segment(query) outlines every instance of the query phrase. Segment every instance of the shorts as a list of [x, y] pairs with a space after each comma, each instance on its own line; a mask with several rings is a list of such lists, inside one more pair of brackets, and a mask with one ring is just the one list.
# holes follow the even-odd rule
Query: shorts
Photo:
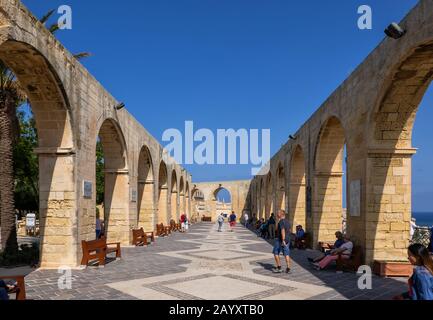
[[279, 256], [281, 253], [282, 252], [285, 257], [288, 256], [290, 256], [290, 251], [288, 243], [287, 245], [283, 247], [281, 242], [278, 238], [277, 240], [276, 238], [273, 250], [273, 253], [275, 256]]
[[235, 227], [236, 225], [236, 221], [231, 221], [230, 223], [230, 227]]

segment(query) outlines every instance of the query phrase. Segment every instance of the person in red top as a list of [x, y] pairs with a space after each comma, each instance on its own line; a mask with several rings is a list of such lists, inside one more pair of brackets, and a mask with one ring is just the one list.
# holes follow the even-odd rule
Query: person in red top
[[180, 219], [181, 221], [181, 232], [184, 232], [182, 233], [186, 232], [186, 219], [187, 219], [185, 214], [182, 214]]

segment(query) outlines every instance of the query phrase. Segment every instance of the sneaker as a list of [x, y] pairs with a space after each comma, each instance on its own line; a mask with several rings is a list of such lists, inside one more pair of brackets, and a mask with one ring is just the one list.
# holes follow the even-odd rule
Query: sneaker
[[280, 267], [273, 267], [272, 272], [275, 273], [282, 273], [282, 268]]
[[314, 263], [312, 264], [314, 268], [318, 271], [322, 270], [321, 269], [319, 265], [320, 264]]
[[291, 273], [291, 269], [290, 268], [286, 268], [286, 273], [289, 274]]

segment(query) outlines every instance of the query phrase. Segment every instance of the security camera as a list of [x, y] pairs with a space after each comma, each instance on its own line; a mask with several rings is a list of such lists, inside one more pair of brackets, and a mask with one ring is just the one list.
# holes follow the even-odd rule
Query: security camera
[[396, 23], [395, 22], [391, 24], [384, 31], [387, 36], [392, 38], [394, 39], [398, 39], [402, 37], [406, 32], [406, 30], [405, 30]]

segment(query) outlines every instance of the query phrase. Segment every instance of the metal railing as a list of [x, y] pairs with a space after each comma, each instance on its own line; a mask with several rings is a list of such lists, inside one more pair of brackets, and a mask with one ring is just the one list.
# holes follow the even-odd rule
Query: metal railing
[[415, 227], [414, 230], [414, 234], [411, 241], [412, 245], [414, 243], [419, 243], [427, 247], [429, 246], [431, 236], [431, 232], [429, 227]]

